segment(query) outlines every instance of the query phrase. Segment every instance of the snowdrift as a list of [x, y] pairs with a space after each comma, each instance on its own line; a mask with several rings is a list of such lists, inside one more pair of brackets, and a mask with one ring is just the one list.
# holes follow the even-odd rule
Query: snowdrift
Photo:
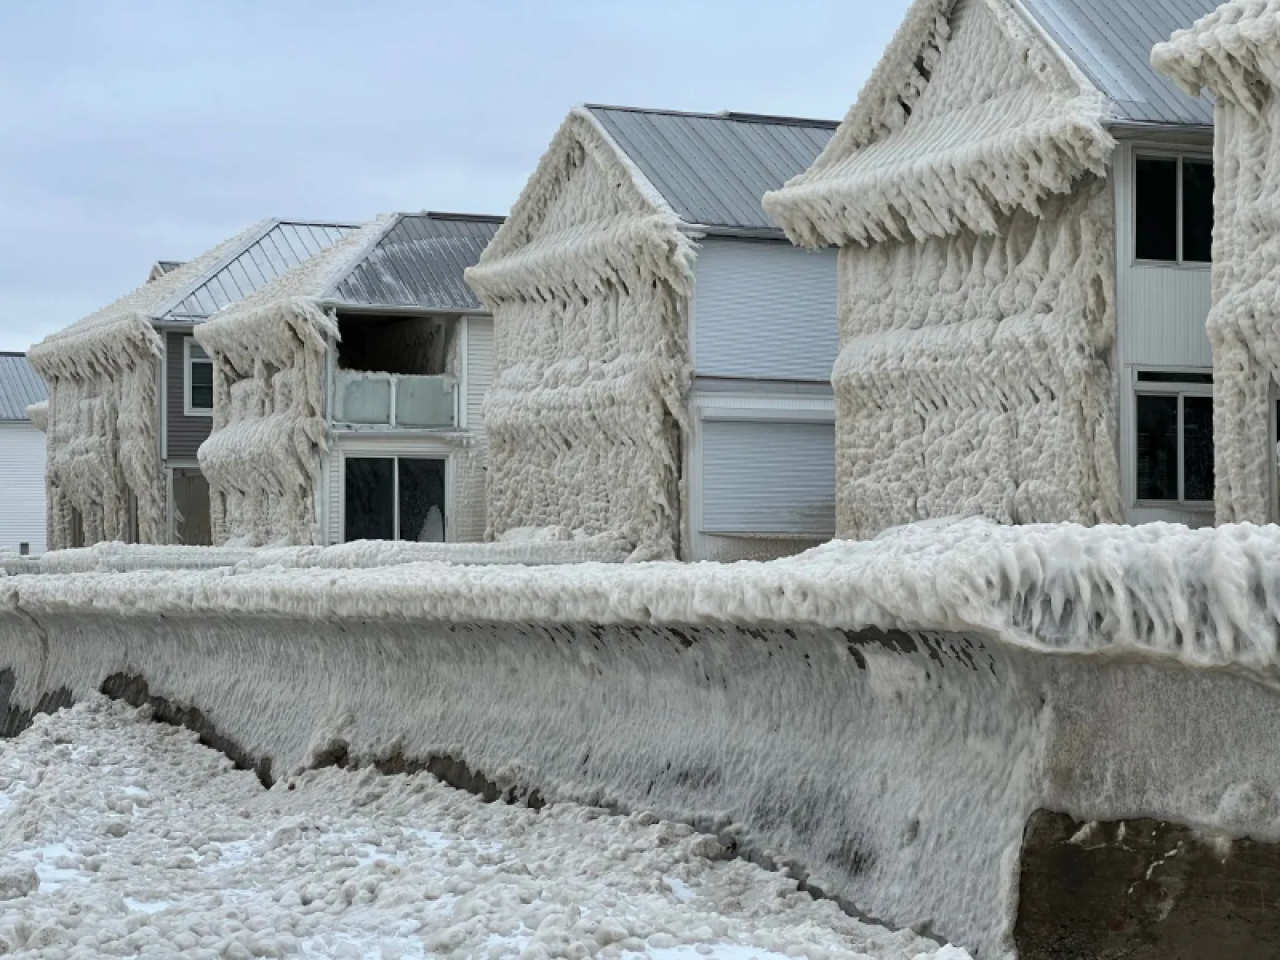
[[36, 710], [106, 689], [189, 723], [269, 780], [334, 763], [470, 777], [496, 798], [576, 801], [681, 820], [715, 832], [742, 854], [803, 876], [808, 886], [886, 923], [926, 930], [990, 957], [1013, 949], [1025, 828], [1039, 810], [1097, 822], [1151, 817], [1223, 839], [1280, 840], [1280, 704], [1276, 684], [1280, 602], [1280, 530], [1273, 527], [1005, 527], [969, 520], [896, 529], [871, 542], [830, 544], [802, 556], [768, 563], [497, 565], [426, 562], [320, 564], [324, 551], [264, 552], [214, 568], [55, 573], [59, 555], [42, 562], [45, 573], [0, 577], [0, 685], [10, 733]]

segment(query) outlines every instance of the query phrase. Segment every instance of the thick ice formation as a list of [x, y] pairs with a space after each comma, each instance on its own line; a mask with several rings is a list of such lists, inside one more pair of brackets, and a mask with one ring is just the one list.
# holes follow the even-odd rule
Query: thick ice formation
[[919, 0], [837, 134], [811, 169], [765, 199], [765, 207], [798, 244], [840, 244], [839, 289], [840, 353], [833, 375], [837, 406], [837, 507], [840, 536], [866, 537], [896, 523], [959, 514], [980, 514], [1006, 522], [1113, 522], [1120, 518], [1111, 354], [1115, 331], [1112, 197], [1104, 177], [1114, 143], [1105, 130], [1103, 97], [1015, 9], [1000, 0]]
[[1195, 97], [1206, 87], [1215, 97], [1213, 295], [1207, 330], [1214, 357], [1215, 494], [1217, 522], [1267, 522], [1272, 516], [1272, 485], [1276, 470], [1276, 447], [1272, 430], [1273, 386], [1280, 377], [1280, 295], [1276, 280], [1280, 231], [1280, 172], [1273, 158], [1280, 141], [1280, 4], [1270, 0], [1228, 3], [1153, 49], [1152, 64]]
[[212, 433], [198, 451], [201, 469], [209, 484], [214, 541], [257, 545], [275, 543], [310, 544], [321, 542], [317, 497], [322, 484], [321, 467], [328, 440], [326, 412], [326, 376], [328, 349], [338, 336], [336, 320], [313, 299], [333, 280], [346, 271], [386, 227], [386, 220], [379, 218], [195, 328], [195, 336], [214, 362], [214, 420]]
[[29, 405], [25, 411], [28, 417], [36, 428], [42, 432], [47, 431], [49, 406], [47, 400]]
[[160, 460], [158, 391], [161, 342], [150, 317], [161, 315], [184, 285], [216, 263], [262, 225], [258, 225], [33, 346], [28, 357], [49, 388], [47, 419], [49, 548], [58, 549], [84, 543], [127, 538], [136, 504], [136, 536], [143, 543], [161, 543], [165, 535], [164, 483]]
[[716, 840], [644, 813], [622, 818], [566, 802], [541, 810], [486, 803], [437, 783], [430, 775], [382, 777], [373, 771], [315, 770], [265, 792], [251, 773], [234, 771], [226, 758], [196, 744], [191, 733], [149, 723], [145, 714], [96, 699], [37, 721], [31, 730], [0, 747], [0, 939], [5, 955], [85, 958], [115, 955], [206, 957], [381, 957], [468, 956], [726, 958], [865, 960], [964, 960], [965, 952], [858, 922], [796, 890], [796, 881], [723, 856]]
[[678, 218], [586, 109], [575, 109], [567, 118], [506, 221], [466, 279], [495, 316], [496, 342], [495, 380], [484, 405], [489, 440], [488, 521], [492, 536], [519, 527], [564, 526], [593, 534], [618, 533], [632, 540], [640, 557], [674, 556], [678, 538], [680, 487], [679, 440], [686, 423], [685, 396], [690, 377], [685, 320], [694, 253], [691, 241], [680, 232]]

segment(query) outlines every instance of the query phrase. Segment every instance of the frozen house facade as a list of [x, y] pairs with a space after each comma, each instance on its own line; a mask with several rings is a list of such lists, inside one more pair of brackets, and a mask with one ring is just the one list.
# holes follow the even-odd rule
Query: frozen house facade
[[834, 426], [830, 376], [836, 354], [835, 253], [796, 250], [761, 206], [761, 196], [807, 167], [831, 139], [834, 123], [738, 114], [707, 115], [585, 105], [570, 112], [506, 221], [467, 278], [496, 319], [496, 378], [485, 407], [490, 453], [488, 531], [493, 538], [621, 534], [635, 547], [634, 556], [726, 560], [790, 554], [834, 533]]
[[828, 148], [805, 173], [765, 199], [765, 208], [802, 246], [839, 246], [840, 355], [833, 375], [838, 421], [838, 525], [843, 536], [866, 537], [901, 522], [974, 513], [1015, 524], [1041, 521], [1213, 523], [1213, 360], [1205, 325], [1210, 303], [1213, 113], [1206, 99], [1189, 99], [1149, 65], [1151, 46], [1213, 4], [1203, 0], [917, 0]]
[[321, 545], [357, 540], [476, 541], [484, 539], [486, 446], [482, 404], [493, 374], [494, 322], [462, 278], [500, 227], [501, 218], [424, 212], [381, 217], [221, 313], [198, 330], [195, 337], [213, 365], [214, 429], [199, 451], [199, 465], [210, 486], [213, 539], [215, 543]]
[[212, 367], [191, 334], [208, 317], [333, 244], [352, 228], [345, 224], [266, 219], [188, 263], [157, 262], [145, 284], [123, 298], [41, 341], [29, 351], [30, 361], [49, 387], [47, 417], [49, 548], [57, 549], [108, 541], [209, 544], [211, 535], [207, 487], [195, 457], [212, 424]]
[[1275, 55], [1280, 48], [1280, 3], [1228, 3], [1153, 50], [1152, 62], [1194, 98], [1206, 90], [1214, 96], [1216, 125], [1215, 168], [1219, 180], [1215, 202], [1213, 302], [1207, 327], [1214, 354], [1215, 391], [1213, 424], [1216, 438], [1217, 520], [1222, 523], [1243, 522], [1266, 523], [1280, 519], [1277, 507], [1277, 383], [1280, 378], [1280, 295], [1275, 276], [1280, 259], [1275, 246], [1280, 227], [1275, 198], [1280, 194], [1280, 171], [1276, 159], [1280, 138], [1280, 74]]
[[23, 353], [0, 353], [0, 493], [0, 553], [15, 553], [35, 556], [44, 552], [46, 547], [45, 437], [40, 424], [33, 422], [32, 415], [41, 416], [47, 390]]

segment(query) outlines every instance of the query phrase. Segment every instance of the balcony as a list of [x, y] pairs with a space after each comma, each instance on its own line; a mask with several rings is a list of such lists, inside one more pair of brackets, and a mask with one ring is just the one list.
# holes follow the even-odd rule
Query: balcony
[[335, 378], [335, 401], [334, 422], [345, 425], [400, 428], [405, 429], [451, 429], [456, 427], [457, 383], [453, 377], [438, 375], [407, 375], [359, 371], [337, 371]]

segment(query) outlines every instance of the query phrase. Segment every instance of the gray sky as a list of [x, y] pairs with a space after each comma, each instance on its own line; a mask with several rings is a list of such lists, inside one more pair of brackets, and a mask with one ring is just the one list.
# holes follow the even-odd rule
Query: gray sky
[[908, 0], [549, 0], [538, 2], [411, 0], [257, 0], [199, 4], [52, 0], [0, 3], [0, 218], [0, 350], [20, 350], [138, 286], [156, 259], [189, 259], [264, 216], [367, 219], [385, 211], [428, 209], [483, 213], [506, 213], [568, 109], [581, 101], [705, 111], [731, 110], [841, 119], [906, 11]]

